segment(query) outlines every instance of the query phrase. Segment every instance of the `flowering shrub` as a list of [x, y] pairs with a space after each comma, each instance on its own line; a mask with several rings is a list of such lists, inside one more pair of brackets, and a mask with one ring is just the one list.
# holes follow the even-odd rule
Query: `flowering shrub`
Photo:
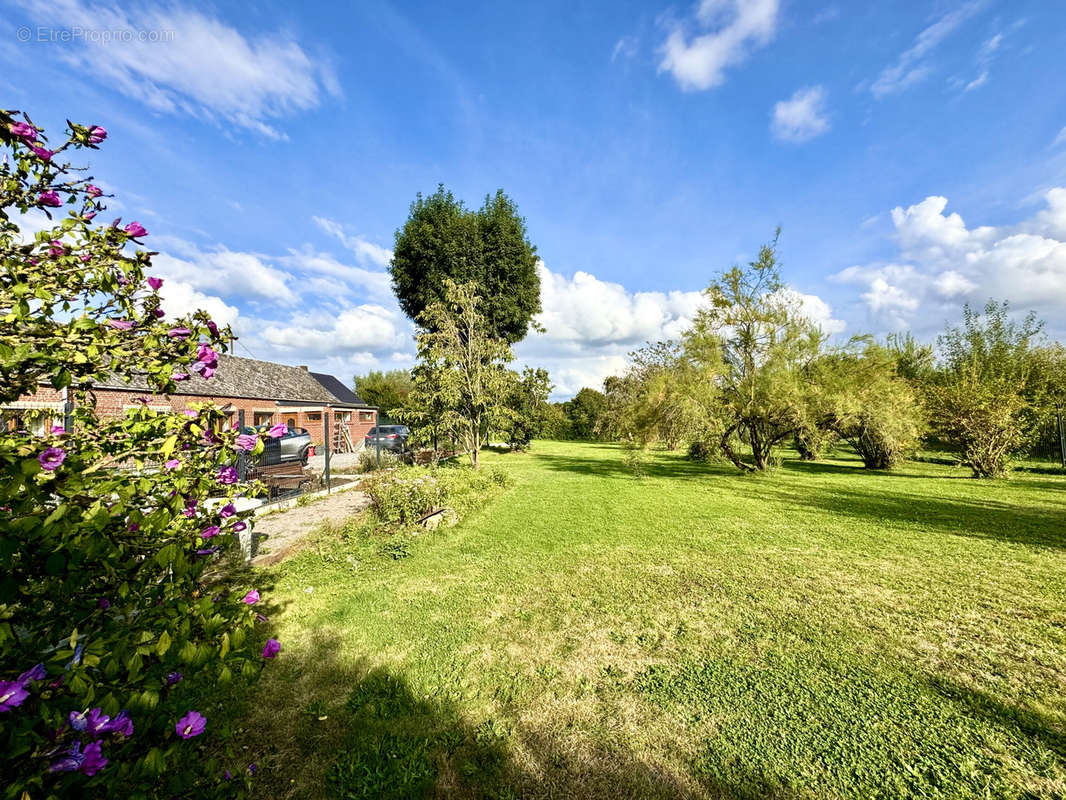
[[[31, 121], [0, 110], [0, 358], [0, 403], [9, 403], [45, 384], [67, 392], [75, 404], [70, 430], [58, 425], [42, 438], [5, 427], [0, 432], [0, 792], [3, 798], [233, 796], [251, 776], [227, 782], [221, 735], [226, 721], [215, 722], [199, 703], [216, 686], [252, 680], [281, 646], [256, 633], [258, 593], [234, 582], [224, 557], [250, 522], [235, 508], [235, 450], [263, 448], [225, 428], [223, 413], [209, 406], [179, 414], [159, 414], [144, 403], [119, 420], [99, 420], [92, 407], [92, 385], [113, 376], [146, 384], [156, 393], [171, 393], [194, 371], [209, 378], [217, 365], [217, 350], [227, 334], [202, 312], [167, 323], [158, 292], [163, 280], [146, 276], [152, 254], [137, 247], [148, 232], [140, 223], [96, 225], [93, 218], [104, 209], [102, 190], [59, 157], [68, 151], [97, 147], [107, 138], [104, 128], [71, 124], [64, 141], [55, 148]], [[14, 222], [44, 215], [52, 225], [25, 243]]]
[[446, 506], [452, 508], [461, 516], [481, 506], [501, 488], [510, 486], [512, 481], [509, 475], [497, 469], [482, 471], [466, 468], [426, 468], [410, 467], [376, 473], [363, 482], [363, 489], [371, 500], [371, 507], [379, 520], [389, 526], [406, 526], [414, 523], [432, 511]]

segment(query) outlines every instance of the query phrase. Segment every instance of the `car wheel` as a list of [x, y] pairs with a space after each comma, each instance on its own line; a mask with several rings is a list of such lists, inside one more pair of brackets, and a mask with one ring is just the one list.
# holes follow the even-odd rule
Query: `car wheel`
[[308, 463], [309, 453], [309, 449], [304, 449], [300, 455], [300, 460], [301, 466], [306, 467]]

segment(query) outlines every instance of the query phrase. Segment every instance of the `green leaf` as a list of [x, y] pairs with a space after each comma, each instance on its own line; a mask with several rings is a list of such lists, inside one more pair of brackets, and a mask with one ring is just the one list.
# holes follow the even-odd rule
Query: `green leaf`
[[156, 652], [161, 658], [167, 652], [171, 644], [171, 639], [168, 632], [164, 631], [159, 638], [156, 648]]
[[164, 458], [168, 457], [174, 450], [176, 446], [178, 438], [176, 434], [167, 438], [163, 444], [161, 449], [161, 453]]

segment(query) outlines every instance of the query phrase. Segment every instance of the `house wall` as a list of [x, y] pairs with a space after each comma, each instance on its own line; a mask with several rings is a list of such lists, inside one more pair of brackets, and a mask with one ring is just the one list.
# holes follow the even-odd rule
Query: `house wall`
[[[371, 409], [350, 411], [337, 409], [305, 410], [290, 406], [280, 406], [273, 400], [174, 394], [169, 396], [151, 395], [141, 392], [110, 389], [99, 389], [95, 391], [97, 412], [103, 419], [114, 419], [122, 416], [127, 409], [139, 406], [141, 398], [148, 398], [148, 407], [163, 411], [179, 412], [186, 408], [210, 402], [220, 407], [230, 406], [233, 410], [231, 420], [236, 421], [239, 410], [245, 411], [245, 425], [287, 423], [293, 419], [295, 427], [306, 428], [317, 451], [321, 454], [324, 440], [322, 414], [329, 413], [333, 415], [330, 420], [331, 434], [337, 424], [346, 425], [357, 450], [361, 448], [366, 434], [376, 423], [376, 411]], [[62, 393], [49, 387], [39, 387], [33, 395], [21, 397], [19, 402], [57, 404], [62, 403]], [[50, 424], [61, 424], [62, 412], [56, 411]], [[7, 416], [18, 415], [18, 409], [4, 410]], [[349, 415], [350, 421], [344, 422], [345, 414]], [[318, 420], [311, 418], [317, 413]]]

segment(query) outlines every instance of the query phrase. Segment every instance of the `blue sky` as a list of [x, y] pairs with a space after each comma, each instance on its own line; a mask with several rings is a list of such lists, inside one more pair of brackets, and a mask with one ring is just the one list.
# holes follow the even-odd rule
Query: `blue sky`
[[627, 351], [647, 340], [678, 335], [715, 271], [751, 257], [779, 223], [785, 276], [826, 331], [840, 335], [906, 329], [931, 337], [968, 302], [1005, 297], [1020, 309], [1035, 308], [1059, 335], [1066, 330], [1066, 88], [1061, 78], [1066, 41], [1066, 4], [1044, 0], [941, 0], [868, 4], [789, 0], [705, 0], [701, 3], [470, 3], [455, 11], [440, 3], [218, 3], [0, 2], [0, 98], [54, 130], [67, 118], [108, 128], [108, 146], [92, 156], [92, 170], [116, 196], [115, 212], [149, 227], [173, 312], [202, 304], [234, 324], [242, 339], [238, 354], [311, 365], [341, 375], [412, 362], [411, 329], [388, 292], [387, 252], [415, 194], [443, 183], [472, 205], [501, 187], [517, 201], [541, 257], [545, 332], [519, 345], [520, 360], [549, 367], [561, 398], [621, 368]]

